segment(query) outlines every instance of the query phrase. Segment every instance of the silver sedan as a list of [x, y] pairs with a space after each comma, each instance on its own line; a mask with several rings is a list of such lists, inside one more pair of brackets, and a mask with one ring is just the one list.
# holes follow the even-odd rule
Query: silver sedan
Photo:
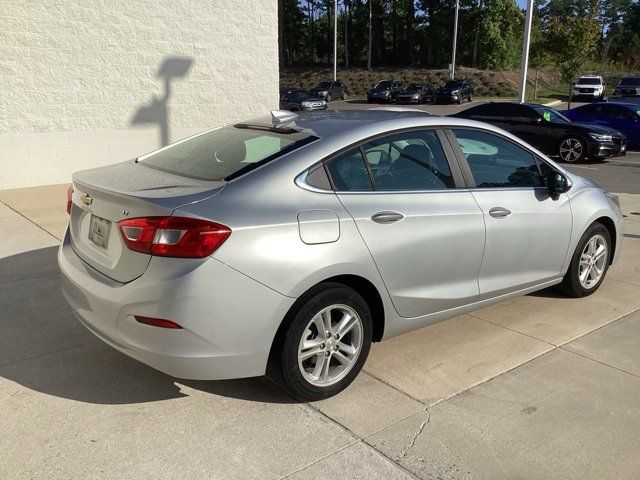
[[125, 163], [75, 173], [67, 204], [71, 221], [58, 255], [64, 294], [80, 322], [109, 345], [157, 369], [179, 378], [218, 379], [268, 375], [298, 398], [312, 401], [334, 395], [349, 385], [362, 368], [373, 343], [504, 300], [555, 285], [574, 298], [596, 292], [620, 249], [623, 230], [618, 198], [586, 180], [563, 169], [540, 152], [506, 132], [483, 123], [395, 109], [383, 111], [272, 112], [271, 116], [210, 130]]

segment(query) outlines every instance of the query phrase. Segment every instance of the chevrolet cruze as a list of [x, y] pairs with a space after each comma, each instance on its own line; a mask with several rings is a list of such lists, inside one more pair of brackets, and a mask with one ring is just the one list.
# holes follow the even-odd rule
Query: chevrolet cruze
[[59, 252], [63, 293], [80, 321], [101, 340], [126, 354], [177, 378], [220, 379], [268, 375], [298, 398], [311, 401], [331, 396], [348, 386], [363, 367], [372, 342], [377, 342], [487, 305], [555, 285], [572, 297], [583, 297], [597, 290], [621, 247], [622, 219], [617, 197], [555, 164], [540, 152], [506, 132], [490, 125], [464, 119], [435, 117], [413, 111], [328, 111], [296, 114], [276, 111], [270, 116], [213, 129], [127, 162], [76, 173], [68, 195], [69, 226]]

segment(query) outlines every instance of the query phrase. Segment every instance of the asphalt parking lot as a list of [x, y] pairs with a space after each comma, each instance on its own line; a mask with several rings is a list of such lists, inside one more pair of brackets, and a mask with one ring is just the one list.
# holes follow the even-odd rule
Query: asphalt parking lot
[[0, 478], [82, 478], [345, 479], [567, 479], [637, 479], [640, 468], [640, 280], [640, 153], [632, 154], [602, 163], [568, 167], [620, 194], [626, 223], [619, 264], [612, 267], [601, 289], [592, 296], [576, 301], [546, 290], [433, 325], [374, 346], [363, 372], [350, 388], [334, 398], [311, 404], [298, 404], [263, 378], [216, 382], [183, 381], [166, 376], [115, 351], [93, 337], [76, 321], [60, 293], [55, 251], [66, 225], [65, 185], [0, 192], [0, 394], [0, 450]]

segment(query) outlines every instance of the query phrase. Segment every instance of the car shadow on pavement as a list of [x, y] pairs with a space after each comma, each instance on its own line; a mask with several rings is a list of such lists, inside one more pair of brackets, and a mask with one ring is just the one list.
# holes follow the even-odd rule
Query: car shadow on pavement
[[[51, 247], [0, 258], [0, 376], [29, 389], [49, 395], [90, 403], [103, 404], [126, 404], [158, 401], [203, 393], [251, 401], [274, 403], [291, 403], [296, 402], [264, 377], [224, 381], [196, 381], [175, 379], [126, 356], [98, 340], [78, 322], [62, 295], [56, 258], [58, 247]], [[6, 382], [0, 381], [0, 391], [8, 389]]]

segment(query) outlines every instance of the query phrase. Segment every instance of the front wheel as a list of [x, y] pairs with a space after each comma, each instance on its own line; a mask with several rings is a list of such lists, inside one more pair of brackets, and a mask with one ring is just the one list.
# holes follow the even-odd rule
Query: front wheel
[[341, 96], [341, 99], [344, 101], [348, 100], [347, 99], [347, 93], [345, 92], [343, 92]]
[[355, 378], [363, 367], [369, 352], [372, 336], [372, 317], [367, 303], [357, 292], [341, 284], [335, 283], [321, 284], [300, 297], [285, 320], [277, 335], [269, 358], [268, 375], [278, 384], [297, 398], [304, 401], [316, 401], [332, 396], [346, 388]]
[[570, 297], [578, 298], [590, 295], [599, 288], [604, 279], [610, 263], [611, 247], [611, 239], [608, 229], [596, 221], [587, 230], [582, 237], [576, 248], [568, 270], [560, 286], [561, 290]]
[[559, 145], [559, 156], [561, 160], [570, 163], [574, 163], [582, 161], [586, 158], [587, 152], [587, 147], [585, 142], [580, 138], [572, 136], [573, 137], [568, 137], [562, 140]]
[[326, 98], [326, 102], [330, 102], [332, 101], [332, 97], [331, 94], [327, 94]]

